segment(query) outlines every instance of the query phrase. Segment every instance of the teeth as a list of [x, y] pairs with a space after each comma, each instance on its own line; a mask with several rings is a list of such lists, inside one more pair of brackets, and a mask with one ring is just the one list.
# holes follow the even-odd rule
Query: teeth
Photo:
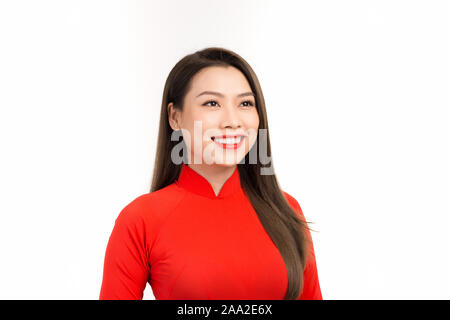
[[213, 139], [219, 143], [224, 144], [236, 144], [240, 142], [242, 138], [243, 137], [239, 137], [235, 138], [228, 138], [224, 139], [218, 138]]

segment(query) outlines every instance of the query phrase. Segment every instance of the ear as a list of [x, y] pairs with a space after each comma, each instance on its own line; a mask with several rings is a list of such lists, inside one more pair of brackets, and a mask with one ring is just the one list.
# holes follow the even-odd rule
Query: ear
[[180, 127], [178, 123], [179, 112], [174, 107], [173, 103], [171, 102], [170, 102], [167, 107], [168, 115], [168, 119], [170, 127], [175, 131], [180, 129]]

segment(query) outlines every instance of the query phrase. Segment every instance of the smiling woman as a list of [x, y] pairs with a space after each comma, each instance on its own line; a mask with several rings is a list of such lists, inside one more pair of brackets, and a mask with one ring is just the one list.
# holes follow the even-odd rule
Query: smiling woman
[[[135, 199], [123, 209], [117, 218], [107, 245], [100, 299], [142, 299], [145, 286], [149, 281], [156, 299], [322, 299], [311, 235], [300, 206], [294, 197], [281, 190], [273, 170], [266, 170], [274, 165], [262, 159], [257, 147], [264, 147], [269, 157], [271, 153], [265, 104], [259, 82], [253, 70], [244, 59], [232, 51], [222, 48], [207, 48], [189, 55], [180, 60], [169, 73], [163, 92], [157, 150], [151, 191]], [[178, 145], [174, 137], [178, 133], [182, 140], [183, 162], [174, 159]]]

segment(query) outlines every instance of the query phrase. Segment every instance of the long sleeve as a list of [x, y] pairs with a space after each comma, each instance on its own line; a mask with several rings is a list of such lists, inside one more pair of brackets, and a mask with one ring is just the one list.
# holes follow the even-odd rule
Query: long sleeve
[[141, 300], [147, 281], [149, 273], [149, 268], [147, 256], [145, 226], [143, 219], [139, 215], [139, 206], [135, 203], [131, 203], [123, 209], [117, 218], [108, 242], [105, 255], [104, 263], [102, 284], [99, 298], [102, 300]]
[[[315, 254], [314, 247], [311, 234], [309, 230], [307, 230], [307, 238], [310, 243], [310, 250], [306, 266], [304, 270], [303, 277], [303, 288], [297, 300], [323, 300], [319, 281]], [[287, 196], [288, 200], [303, 221], [306, 221], [305, 217], [299, 204], [295, 198], [284, 192]]]
[[312, 240], [311, 242], [311, 249], [310, 256], [307, 262], [304, 272], [303, 276], [304, 286], [302, 291], [298, 300], [323, 300], [323, 299], [319, 282], [315, 255]]

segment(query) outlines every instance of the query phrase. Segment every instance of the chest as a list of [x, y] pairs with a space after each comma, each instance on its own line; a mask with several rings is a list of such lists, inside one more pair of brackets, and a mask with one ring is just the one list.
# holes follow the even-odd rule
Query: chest
[[287, 285], [287, 274], [284, 263], [280, 254], [260, 222], [256, 212], [250, 207], [244, 204], [229, 203], [223, 202], [220, 206], [205, 204], [191, 204], [189, 210], [174, 212], [162, 225], [152, 249], [150, 268], [152, 289], [157, 299], [281, 299], [284, 295]]

